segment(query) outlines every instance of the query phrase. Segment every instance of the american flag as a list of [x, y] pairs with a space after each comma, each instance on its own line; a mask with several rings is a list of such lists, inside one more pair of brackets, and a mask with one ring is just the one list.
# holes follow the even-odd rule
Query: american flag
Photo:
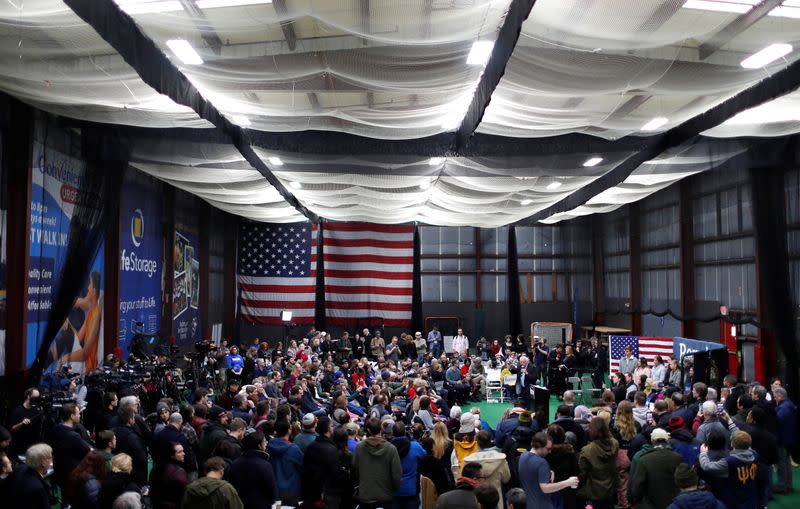
[[616, 373], [619, 369], [619, 361], [624, 355], [624, 349], [627, 345], [632, 347], [633, 355], [637, 360], [640, 356], [644, 356], [648, 361], [649, 366], [652, 368], [652, 360], [657, 355], [661, 355], [664, 360], [673, 354], [673, 338], [661, 337], [619, 336], [609, 336], [610, 366], [610, 373]]
[[315, 315], [317, 226], [306, 223], [286, 224], [242, 223], [239, 230], [238, 247], [237, 279], [240, 292], [240, 315], [250, 322], [268, 324], [282, 324], [281, 311], [293, 311], [292, 322], [299, 324], [313, 324]]
[[353, 325], [360, 320], [379, 318], [385, 327], [408, 327], [411, 321], [413, 282], [413, 225], [385, 225], [361, 223], [325, 223], [323, 230], [324, 270], [327, 323], [335, 325]]

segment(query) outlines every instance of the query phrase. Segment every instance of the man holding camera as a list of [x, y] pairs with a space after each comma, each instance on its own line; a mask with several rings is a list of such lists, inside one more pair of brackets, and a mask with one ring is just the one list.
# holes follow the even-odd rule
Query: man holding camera
[[40, 441], [42, 418], [43, 413], [40, 404], [40, 394], [37, 388], [28, 388], [24, 394], [24, 401], [12, 412], [10, 420], [10, 431], [12, 435], [12, 441], [13, 453], [16, 455], [24, 455], [28, 447]]

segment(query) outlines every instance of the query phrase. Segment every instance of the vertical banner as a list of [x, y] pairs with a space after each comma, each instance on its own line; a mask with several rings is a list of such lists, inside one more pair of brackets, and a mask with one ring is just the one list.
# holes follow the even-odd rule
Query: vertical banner
[[161, 197], [155, 190], [130, 178], [123, 187], [120, 206], [120, 251], [119, 301], [119, 345], [125, 358], [127, 357], [133, 336], [138, 333], [148, 335], [157, 334], [160, 328], [161, 314], [162, 229], [161, 222]]
[[199, 304], [200, 289], [199, 284], [200, 279], [199, 268], [199, 242], [197, 234], [176, 225], [174, 244], [174, 276], [173, 299], [173, 332], [179, 345], [197, 341], [201, 338], [201, 328]]
[[37, 142], [33, 148], [31, 195], [31, 223], [29, 245], [29, 276], [27, 310], [26, 366], [30, 367], [40, 346], [45, 342], [50, 344], [50, 354], [46, 363], [47, 369], [58, 368], [70, 362], [75, 372], [88, 372], [103, 362], [103, 290], [104, 286], [103, 243], [97, 253], [86, 253], [94, 258], [85, 289], [76, 301], [56, 338], [42, 338], [48, 321], [53, 299], [58, 290], [59, 278], [66, 258], [70, 234], [70, 224], [77, 202], [83, 198], [81, 190], [86, 167], [84, 162], [52, 150]]

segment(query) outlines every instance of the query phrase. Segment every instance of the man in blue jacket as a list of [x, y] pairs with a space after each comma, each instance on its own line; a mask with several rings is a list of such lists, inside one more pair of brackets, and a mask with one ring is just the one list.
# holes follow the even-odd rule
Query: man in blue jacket
[[426, 456], [424, 448], [417, 442], [406, 437], [406, 430], [403, 422], [396, 422], [392, 430], [391, 444], [397, 448], [401, 463], [402, 471], [402, 476], [399, 489], [394, 494], [393, 509], [417, 509], [419, 505], [418, 461]]
[[773, 390], [773, 396], [777, 406], [776, 412], [778, 423], [778, 431], [777, 435], [778, 443], [778, 460], [777, 483], [773, 491], [776, 493], [789, 493], [793, 491], [792, 482], [792, 470], [790, 453], [796, 442], [796, 437], [795, 435], [797, 407], [792, 401], [788, 399], [788, 394], [784, 388], [780, 387]]
[[666, 509], [726, 509], [724, 504], [715, 498], [711, 492], [698, 489], [698, 475], [689, 465], [682, 463], [676, 468], [674, 476], [675, 484], [682, 491]]
[[242, 443], [244, 453], [233, 462], [226, 473], [227, 480], [232, 484], [238, 493], [245, 509], [257, 509], [271, 507], [278, 497], [278, 491], [272, 466], [266, 453], [267, 441], [262, 432], [255, 432], [244, 436]]
[[297, 445], [289, 441], [290, 433], [290, 426], [287, 420], [278, 420], [275, 427], [275, 437], [268, 443], [269, 460], [272, 464], [281, 501], [286, 505], [296, 507], [300, 499], [301, 487], [301, 479], [303, 463], [303, 453]]

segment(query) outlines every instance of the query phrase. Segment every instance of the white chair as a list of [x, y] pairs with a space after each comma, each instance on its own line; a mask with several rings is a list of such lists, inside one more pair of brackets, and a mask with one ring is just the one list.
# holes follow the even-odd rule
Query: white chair
[[500, 403], [504, 403], [504, 390], [501, 381], [498, 379], [491, 379], [487, 380], [486, 391], [486, 402], [498, 402], [498, 400], [492, 397], [493, 393], [496, 393]]

